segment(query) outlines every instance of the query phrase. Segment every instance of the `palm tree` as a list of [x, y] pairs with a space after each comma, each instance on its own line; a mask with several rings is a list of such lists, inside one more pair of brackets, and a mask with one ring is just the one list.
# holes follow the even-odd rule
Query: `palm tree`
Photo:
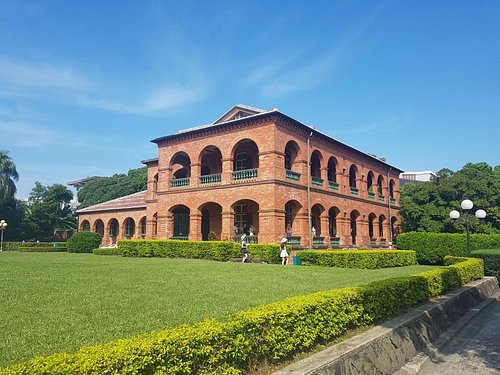
[[8, 150], [0, 150], [0, 200], [11, 199], [13, 198], [17, 190], [15, 185], [15, 181], [18, 181], [19, 177], [14, 163], [10, 157]]

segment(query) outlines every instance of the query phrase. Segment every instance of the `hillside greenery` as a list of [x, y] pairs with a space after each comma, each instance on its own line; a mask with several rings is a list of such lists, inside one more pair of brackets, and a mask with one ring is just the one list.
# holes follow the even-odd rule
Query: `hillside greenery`
[[79, 203], [78, 209], [84, 208], [111, 200], [142, 191], [147, 189], [147, 167], [141, 167], [143, 168], [130, 169], [127, 174], [116, 174], [110, 177], [100, 177], [90, 181], [81, 188], [77, 195]]

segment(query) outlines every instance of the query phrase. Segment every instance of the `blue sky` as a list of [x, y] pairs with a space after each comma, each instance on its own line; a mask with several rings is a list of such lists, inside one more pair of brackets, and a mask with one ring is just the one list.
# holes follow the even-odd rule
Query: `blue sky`
[[181, 129], [210, 123], [234, 105], [240, 103], [264, 109], [277, 108], [288, 115], [362, 151], [387, 158], [387, 162], [407, 171], [449, 169], [458, 170], [468, 161], [498, 165], [500, 160], [500, 1], [265, 1], [23, 1], [0, 0], [0, 149], [8, 149], [19, 171], [18, 198], [27, 197], [36, 181], [49, 185], [95, 175], [108, 176], [142, 166], [139, 161], [157, 156], [157, 148], [149, 140], [174, 133]]

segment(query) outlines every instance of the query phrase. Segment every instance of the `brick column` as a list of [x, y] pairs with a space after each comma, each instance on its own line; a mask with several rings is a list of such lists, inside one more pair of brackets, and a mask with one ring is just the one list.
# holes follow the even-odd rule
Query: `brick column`
[[201, 232], [201, 222], [202, 216], [199, 212], [193, 213], [193, 210], [191, 210], [190, 217], [189, 239], [190, 240], [200, 240], [202, 239]]
[[191, 172], [190, 179], [190, 186], [199, 186], [200, 184], [201, 168], [201, 164], [197, 163], [192, 163], [190, 168]]
[[365, 246], [369, 245], [370, 241], [369, 242], [368, 223], [368, 219], [365, 215], [361, 215], [357, 221], [356, 226], [357, 226], [357, 230], [356, 241], [358, 246]]
[[229, 206], [228, 208], [223, 208], [222, 217], [222, 225], [221, 240], [227, 240], [232, 241], [232, 240], [234, 234], [233, 230], [234, 226], [234, 213]]
[[342, 246], [351, 244], [350, 225], [350, 220], [347, 212], [342, 212], [338, 214], [337, 219], [337, 235], [340, 239], [340, 245]]
[[233, 159], [222, 159], [222, 164], [221, 183], [224, 184], [228, 184], [232, 182]]

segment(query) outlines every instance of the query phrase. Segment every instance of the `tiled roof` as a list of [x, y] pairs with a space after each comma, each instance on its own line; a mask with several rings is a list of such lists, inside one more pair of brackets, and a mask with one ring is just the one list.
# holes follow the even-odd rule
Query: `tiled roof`
[[146, 208], [146, 195], [147, 191], [142, 191], [133, 194], [122, 197], [102, 203], [84, 208], [76, 211], [77, 214], [101, 211], [120, 210], [124, 209], [141, 208]]

